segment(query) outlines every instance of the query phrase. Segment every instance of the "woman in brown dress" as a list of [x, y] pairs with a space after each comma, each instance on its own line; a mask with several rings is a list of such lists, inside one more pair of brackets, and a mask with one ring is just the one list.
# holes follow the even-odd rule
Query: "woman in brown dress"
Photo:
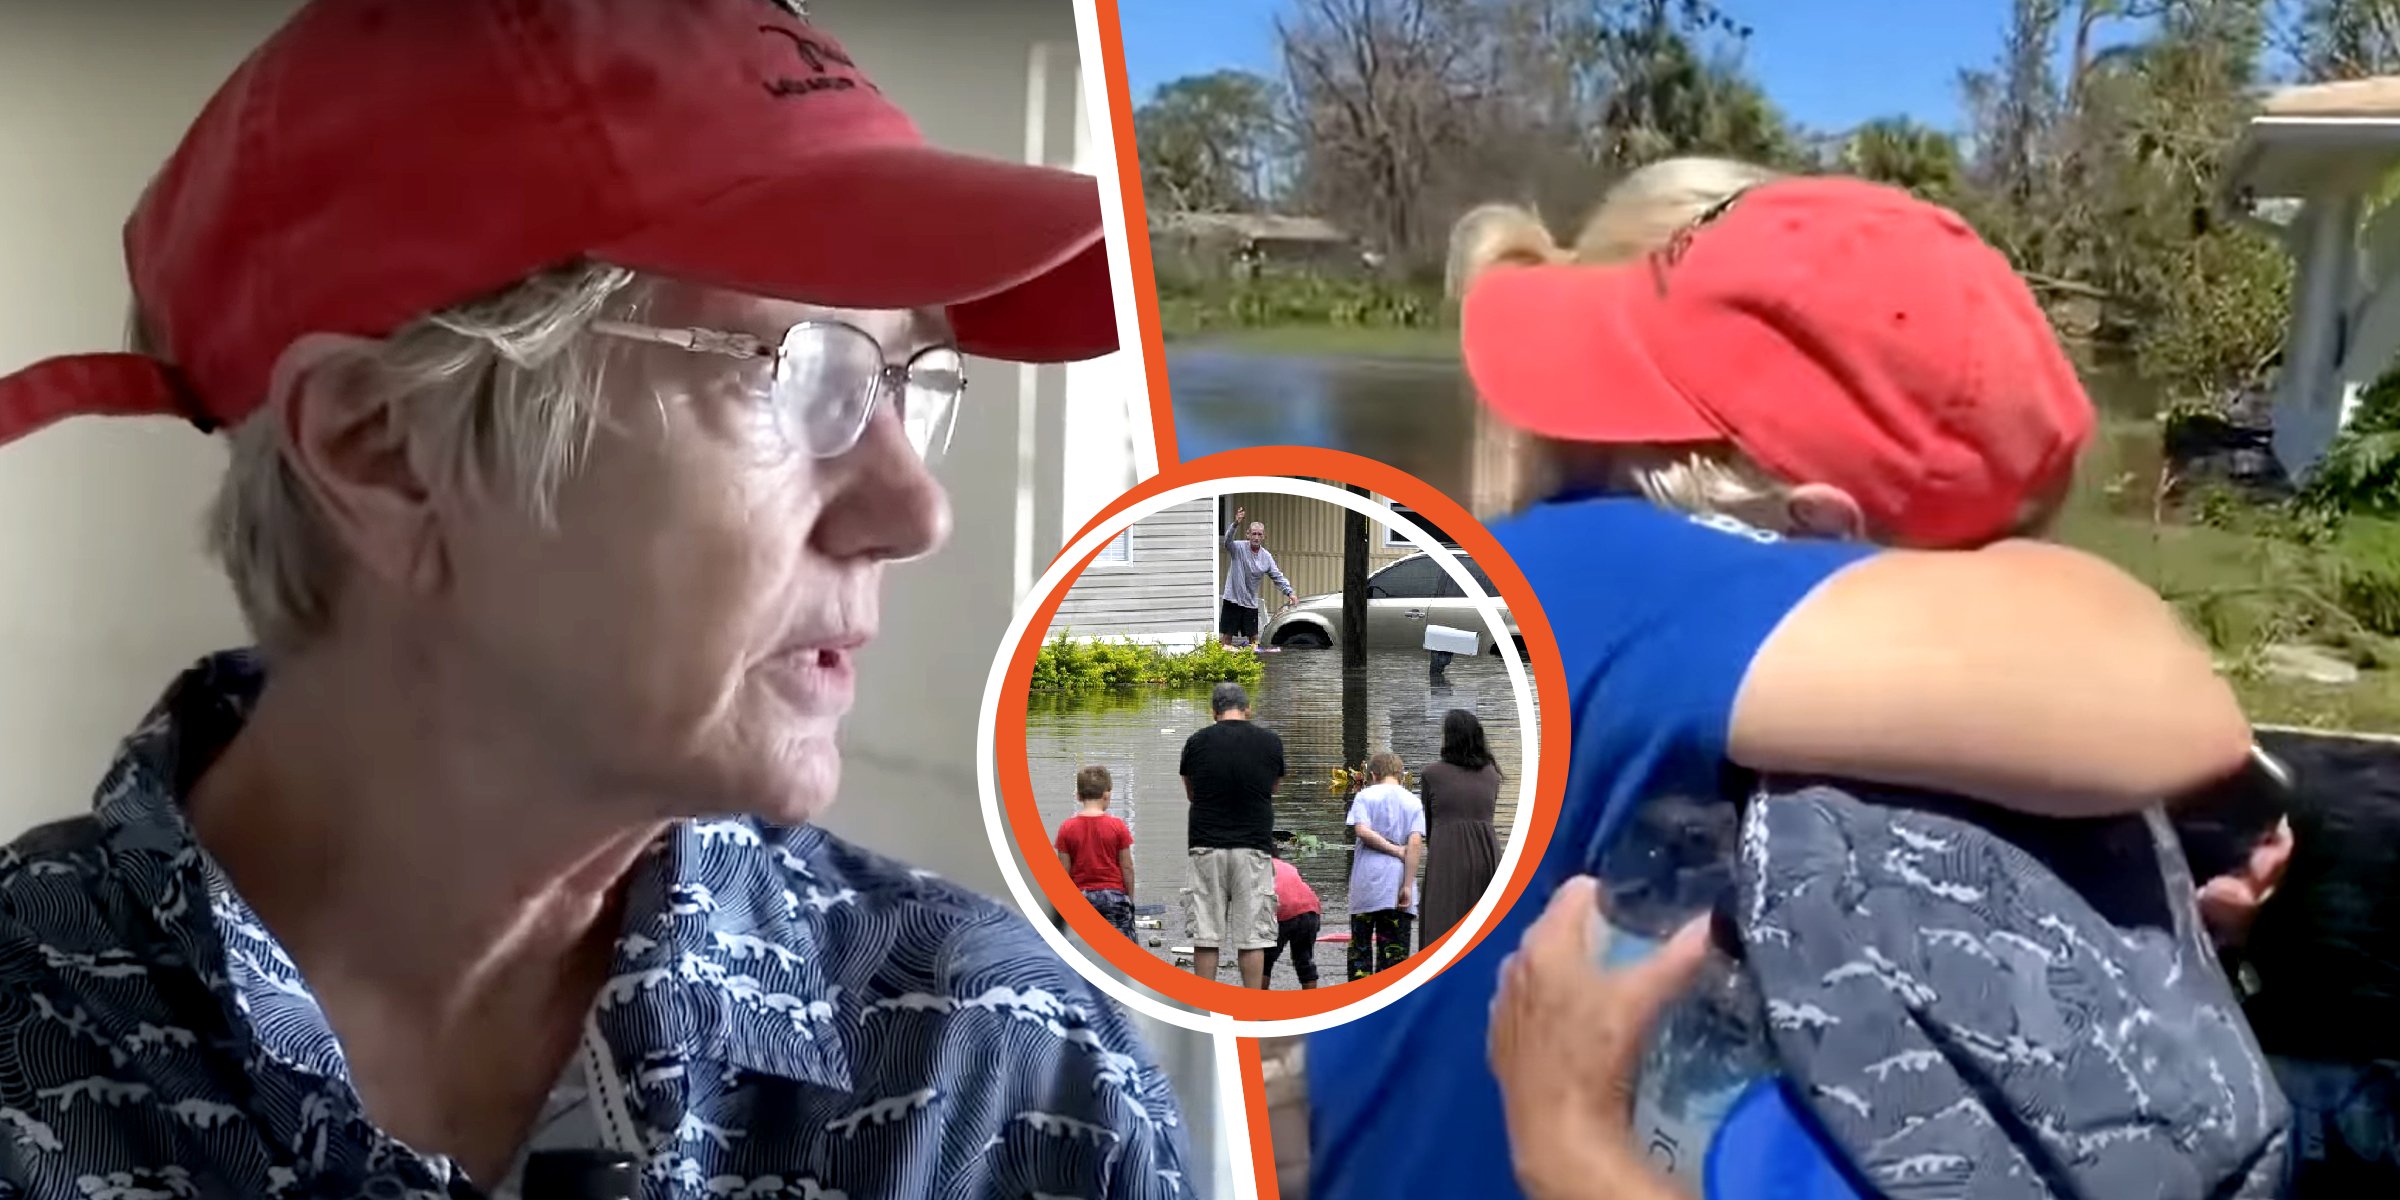
[[1466, 917], [1477, 903], [1496, 872], [1501, 848], [1494, 827], [1494, 812], [1503, 777], [1487, 746], [1484, 730], [1473, 712], [1453, 708], [1444, 717], [1441, 759], [1422, 770], [1421, 787], [1429, 833], [1421, 908], [1420, 947], [1428, 944]]

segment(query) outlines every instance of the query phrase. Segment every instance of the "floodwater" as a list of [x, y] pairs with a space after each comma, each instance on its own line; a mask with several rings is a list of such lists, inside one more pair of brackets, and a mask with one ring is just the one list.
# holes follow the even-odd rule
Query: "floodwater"
[[[1474, 510], [1486, 510], [1505, 485], [1475, 477], [1479, 433], [1475, 400], [1457, 361], [1251, 352], [1219, 345], [1184, 343], [1170, 349], [1168, 361], [1179, 453], [1187, 459], [1238, 448], [1263, 445], [1306, 445], [1346, 451], [1381, 461], [1415, 475]], [[2085, 380], [2098, 410], [2113, 417], [2146, 419], [2157, 411], [2158, 389], [2121, 368], [2087, 370]], [[2144, 443], [2117, 447], [2111, 459], [2155, 473], [2157, 434], [2146, 426], [2118, 430]]]
[[1175, 347], [1168, 355], [1179, 454], [1187, 459], [1238, 448], [1263, 445], [1306, 445], [1352, 452], [1402, 469], [1463, 502], [1468, 494], [1475, 421], [1474, 401], [1455, 362], [1339, 356], [1261, 354], [1204, 346]]
[[[1295, 866], [1324, 904], [1323, 932], [1347, 930], [1347, 796], [1330, 785], [1334, 769], [1380, 750], [1393, 749], [1413, 770], [1438, 757], [1441, 719], [1451, 707], [1475, 711], [1506, 779], [1497, 816], [1503, 839], [1512, 831], [1524, 746], [1517, 706], [1502, 661], [1489, 657], [1453, 661], [1443, 687], [1430, 684], [1425, 654], [1412, 651], [1373, 652], [1364, 670], [1346, 679], [1337, 650], [1294, 651], [1265, 655], [1265, 677], [1254, 691], [1254, 718], [1285, 741], [1287, 778], [1277, 803], [1277, 827], [1320, 840], [1316, 852], [1290, 851]], [[1044, 822], [1051, 829], [1076, 810], [1072, 777], [1083, 764], [1108, 766], [1116, 783], [1113, 811], [1135, 832], [1136, 905], [1165, 905], [1161, 928], [1142, 931], [1153, 952], [1171, 960], [1170, 948], [1185, 944], [1178, 896], [1184, 882], [1188, 806], [1178, 772], [1184, 739], [1209, 721], [1206, 693], [1148, 692], [1073, 700], [1036, 697], [1028, 712], [1028, 759]], [[1342, 945], [1319, 945], [1318, 960], [1323, 984], [1344, 979]], [[1278, 964], [1275, 987], [1297, 986], [1289, 964]], [[1354, 692], [1353, 720], [1345, 722], [1345, 684]], [[1222, 975], [1234, 978], [1229, 955]]]

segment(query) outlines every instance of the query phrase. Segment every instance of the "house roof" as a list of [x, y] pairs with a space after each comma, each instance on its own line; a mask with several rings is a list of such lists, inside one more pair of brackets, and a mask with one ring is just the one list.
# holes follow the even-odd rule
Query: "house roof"
[[2400, 159], [2400, 75], [2288, 87], [2270, 93], [2247, 125], [2227, 177], [2231, 189], [2258, 197], [2304, 197], [2314, 193], [2366, 190]]
[[1348, 242], [1350, 236], [1324, 219], [1311, 216], [1256, 213], [1204, 212], [1175, 212], [1158, 215], [1151, 223], [1154, 232], [1193, 237], [1228, 237], [1262, 241]]
[[2272, 117], [2400, 117], [2400, 76], [2381, 76], [2361, 79], [2286, 87], [2270, 93], [2262, 104], [2261, 115]]

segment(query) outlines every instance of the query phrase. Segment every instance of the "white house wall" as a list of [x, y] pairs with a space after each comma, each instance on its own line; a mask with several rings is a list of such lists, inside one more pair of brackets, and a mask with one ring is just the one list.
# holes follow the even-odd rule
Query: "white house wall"
[[1130, 545], [1126, 562], [1092, 564], [1070, 586], [1052, 620], [1051, 630], [1080, 637], [1123, 638], [1167, 644], [1194, 644], [1213, 633], [1216, 614], [1215, 560], [1217, 556], [1214, 500], [1204, 499], [1173, 506], [1135, 523], [1128, 530]]

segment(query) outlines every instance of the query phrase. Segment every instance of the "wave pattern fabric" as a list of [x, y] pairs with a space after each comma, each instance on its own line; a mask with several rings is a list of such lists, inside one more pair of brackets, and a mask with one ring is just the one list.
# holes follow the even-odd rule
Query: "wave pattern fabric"
[[[1889, 1200], [2266, 1200], [2281, 1195], [2287, 1169], [2289, 1110], [2205, 939], [2181, 854], [2157, 812], [2105, 822], [2041, 822], [2051, 832], [2009, 838], [1932, 800], [1794, 782], [1753, 798], [1742, 817], [1737, 924], [1791, 1088], [1863, 1177]], [[2110, 840], [2113, 861], [2084, 872], [2104, 886], [2078, 890], [2026, 847], [2047, 836], [2071, 852]]]
[[[813, 1198], [1047, 1196], [1165, 1200], [1185, 1196], [1186, 1135], [1168, 1081], [1122, 1015], [1056, 958], [1019, 917], [963, 889], [813, 830], [729, 820], [681, 823], [637, 868], [613, 967], [592, 1014], [622, 1077], [650, 1197]], [[477, 1194], [452, 1162], [412, 1151], [367, 1120], [335, 1036], [295, 966], [195, 840], [179, 808], [180, 795], [239, 729], [264, 679], [255, 657], [237, 651], [205, 660], [178, 681], [108, 769], [94, 815], [36, 829], [0, 853], [0, 1196], [241, 1197], [446, 1197]]]

